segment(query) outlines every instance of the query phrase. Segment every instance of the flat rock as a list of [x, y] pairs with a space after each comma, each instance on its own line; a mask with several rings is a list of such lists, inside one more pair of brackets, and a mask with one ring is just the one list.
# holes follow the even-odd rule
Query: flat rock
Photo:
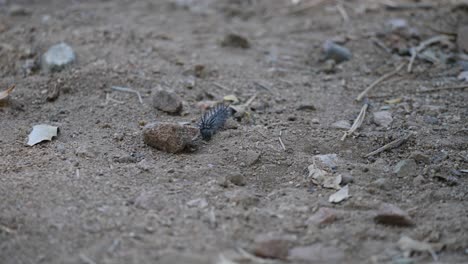
[[320, 155], [316, 155], [312, 158], [317, 162], [320, 163], [320, 167], [324, 168], [323, 167], [323, 166], [327, 167], [333, 170], [336, 169], [339, 161], [337, 154], [324, 154]]
[[340, 120], [336, 122], [335, 121], [332, 125], [331, 123], [331, 127], [336, 129], [343, 130], [349, 130], [351, 127], [351, 125], [349, 121], [345, 120]]
[[379, 111], [373, 113], [373, 121], [376, 125], [384, 127], [389, 127], [393, 120], [391, 113], [388, 111]]
[[152, 99], [153, 107], [159, 110], [172, 114], [176, 114], [180, 113], [183, 107], [182, 100], [182, 98], [172, 91], [169, 91], [161, 89], [154, 89], [152, 93]]
[[157, 122], [146, 125], [143, 129], [143, 139], [146, 144], [159, 150], [171, 153], [177, 153], [182, 151], [188, 147], [192, 145], [193, 140], [197, 135], [199, 133], [199, 129], [195, 127], [182, 125], [175, 123], [161, 122]]
[[42, 69], [47, 72], [57, 72], [62, 70], [74, 62], [76, 59], [75, 53], [71, 47], [65, 43], [59, 43], [49, 48], [46, 53], [43, 54], [41, 61]]
[[17, 5], [14, 4], [13, 6], [12, 4], [8, 10], [8, 14], [11, 16], [26, 16], [31, 14], [31, 11], [23, 6]]
[[337, 210], [330, 208], [321, 207], [316, 213], [315, 213], [306, 220], [306, 224], [309, 225], [314, 225], [318, 226], [332, 223], [333, 222], [337, 219]]
[[381, 224], [399, 226], [410, 226], [414, 225], [414, 223], [407, 213], [396, 206], [391, 204], [385, 203], [383, 203], [380, 207], [374, 219], [375, 222]]
[[406, 160], [402, 160], [395, 165], [393, 172], [399, 177], [403, 177], [416, 176], [418, 171], [418, 168], [416, 162], [412, 159], [404, 159]]
[[264, 258], [280, 259], [284, 260], [287, 259], [291, 242], [292, 241], [280, 239], [270, 239], [272, 240], [267, 240], [258, 242], [254, 245], [254, 249], [253, 252], [256, 256]]

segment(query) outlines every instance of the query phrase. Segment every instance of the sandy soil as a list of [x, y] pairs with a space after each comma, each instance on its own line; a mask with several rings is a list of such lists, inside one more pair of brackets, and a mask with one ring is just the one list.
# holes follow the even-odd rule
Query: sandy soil
[[[8, 105], [0, 108], [0, 263], [206, 263], [352, 263], [430, 263], [434, 261], [429, 252], [414, 252], [408, 256], [396, 244], [402, 236], [433, 244], [440, 263], [468, 263], [468, 175], [460, 171], [468, 169], [467, 108], [468, 92], [464, 89], [419, 92], [461, 84], [457, 77], [461, 69], [453, 64], [433, 64], [417, 59], [411, 73], [401, 72], [369, 92], [369, 107], [366, 118], [357, 133], [341, 142], [342, 131], [331, 125], [339, 120], [354, 121], [363, 105], [353, 99], [372, 82], [410, 57], [385, 52], [372, 41], [374, 34], [385, 31], [385, 22], [393, 18], [403, 18], [419, 32], [416, 39], [396, 39], [411, 46], [437, 34], [430, 26], [454, 32], [468, 15], [467, 10], [448, 3], [427, 9], [390, 10], [374, 1], [345, 1], [342, 6], [350, 18], [345, 23], [333, 0], [295, 14], [288, 1], [160, 1], [0, 1], [0, 91], [16, 83]], [[257, 93], [249, 116], [222, 131], [192, 152], [169, 154], [149, 147], [142, 141], [142, 125], [153, 121], [194, 122], [201, 116], [200, 102], [220, 99], [234, 93], [243, 103]], [[333, 173], [354, 180], [348, 185], [351, 197], [336, 205], [327, 200], [336, 191], [313, 184], [306, 171], [316, 154], [337, 154], [339, 160]], [[27, 60], [37, 61], [49, 47], [62, 41], [68, 43], [77, 54], [77, 61], [68, 69], [52, 74], [24, 65]], [[286, 250], [307, 247], [312, 256], [283, 260], [252, 257], [259, 242], [270, 238], [289, 242]], [[173, 89], [185, 101], [182, 115], [169, 115], [152, 107], [151, 90], [159, 85]], [[352, 59], [338, 65], [329, 74], [321, 61], [323, 42], [333, 38], [352, 51]], [[382, 202], [390, 203], [407, 212], [415, 225], [408, 227], [391, 226], [375, 223], [374, 218]], [[48, 124], [60, 127], [59, 137], [31, 147], [25, 144], [32, 125]], [[306, 221], [320, 208], [333, 208], [337, 219], [318, 226]], [[414, 134], [401, 146], [368, 158], [364, 155], [408, 133]], [[250, 42], [247, 49], [220, 45], [228, 33], [240, 34]], [[394, 120], [388, 128], [375, 125], [372, 114], [383, 109], [389, 110]], [[420, 160], [408, 173], [394, 174], [396, 164], [410, 157]], [[112, 90], [113, 85], [133, 88], [142, 94], [142, 105], [136, 95]], [[194, 70], [198, 74], [193, 89], [186, 86]], [[61, 91], [54, 101], [45, 99], [54, 88]], [[11, 12], [12, 2], [20, 5], [26, 12]], [[385, 100], [401, 98], [401, 102], [389, 105]], [[303, 104], [314, 106], [315, 110], [300, 110]], [[456, 48], [441, 45], [441, 52]], [[106, 101], [106, 96], [118, 101]]]

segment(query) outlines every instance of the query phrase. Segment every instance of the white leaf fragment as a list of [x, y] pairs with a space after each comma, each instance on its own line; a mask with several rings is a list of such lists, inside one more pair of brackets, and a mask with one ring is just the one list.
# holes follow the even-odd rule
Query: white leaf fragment
[[346, 185], [338, 191], [330, 196], [329, 198], [329, 202], [334, 203], [338, 203], [348, 198], [349, 198], [349, 189], [348, 185]]
[[53, 137], [57, 136], [58, 132], [58, 127], [48, 125], [44, 124], [39, 124], [41, 125], [37, 125], [33, 126], [33, 131], [29, 134], [28, 139], [27, 145], [32, 146], [43, 141], [48, 141], [52, 140]]

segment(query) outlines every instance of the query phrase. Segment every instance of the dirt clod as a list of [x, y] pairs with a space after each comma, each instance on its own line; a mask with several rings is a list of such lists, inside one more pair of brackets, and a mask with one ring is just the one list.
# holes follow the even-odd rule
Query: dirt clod
[[143, 139], [146, 144], [160, 150], [172, 153], [180, 152], [192, 144], [193, 140], [199, 132], [198, 128], [190, 126], [186, 126], [174, 123], [161, 122], [157, 122], [146, 125], [143, 129]]

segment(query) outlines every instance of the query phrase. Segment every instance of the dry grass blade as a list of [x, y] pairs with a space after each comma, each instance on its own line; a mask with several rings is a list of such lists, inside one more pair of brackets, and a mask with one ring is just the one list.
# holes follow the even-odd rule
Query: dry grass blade
[[382, 76], [378, 79], [372, 83], [362, 92], [357, 96], [356, 100], [359, 101], [372, 89], [377, 85], [382, 82], [396, 74], [403, 68], [406, 63], [407, 62], [400, 64], [395, 70], [386, 74]]
[[14, 90], [15, 86], [16, 85], [12, 85], [11, 87], [4, 91], [0, 92], [0, 100], [2, 100], [6, 99], [13, 90]]
[[399, 146], [408, 140], [412, 135], [412, 133], [410, 133], [406, 135], [387, 144], [381, 147], [374, 151], [369, 153], [364, 156], [366, 158], [376, 155], [384, 151], [395, 148]]
[[341, 141], [344, 141], [348, 135], [350, 135], [356, 131], [362, 124], [365, 118], [366, 112], [369, 104], [366, 102], [361, 109], [361, 110], [358, 116], [354, 122], [352, 126], [349, 130], [345, 132], [341, 139]]

